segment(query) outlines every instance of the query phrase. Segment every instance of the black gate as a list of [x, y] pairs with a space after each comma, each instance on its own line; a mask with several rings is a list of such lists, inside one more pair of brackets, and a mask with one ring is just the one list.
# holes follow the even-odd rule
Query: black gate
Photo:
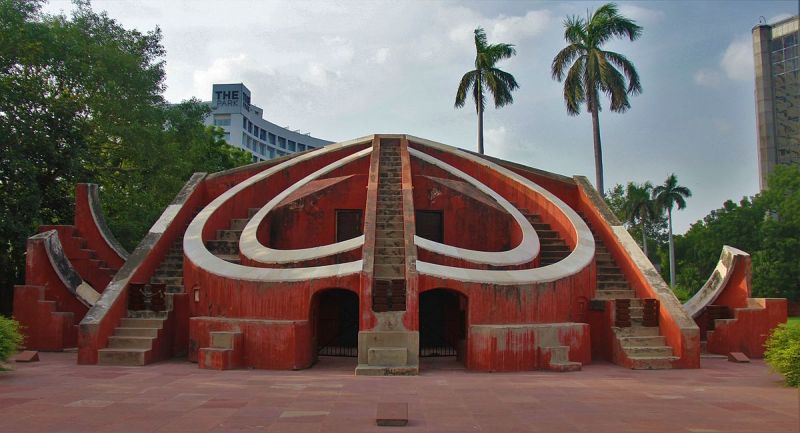
[[355, 294], [342, 290], [337, 290], [320, 294], [319, 316], [317, 328], [318, 348], [318, 356], [358, 357], [358, 333], [359, 329], [358, 298]]
[[461, 308], [460, 294], [447, 290], [437, 289], [422, 293], [419, 299], [420, 357], [448, 357], [459, 355], [457, 346], [465, 337], [465, 311]]

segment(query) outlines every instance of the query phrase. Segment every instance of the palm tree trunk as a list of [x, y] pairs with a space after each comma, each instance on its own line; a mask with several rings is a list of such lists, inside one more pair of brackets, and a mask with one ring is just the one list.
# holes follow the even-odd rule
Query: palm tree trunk
[[482, 109], [478, 106], [478, 128], [477, 132], [478, 136], [478, 154], [484, 154], [483, 133], [483, 113]]
[[646, 225], [643, 221], [642, 224], [642, 231], [643, 247], [643, 251], [646, 257], [649, 259], [647, 243], [646, 232]]
[[670, 276], [670, 283], [671, 287], [675, 288], [675, 258], [674, 251], [673, 232], [671, 214], [671, 208], [668, 208], [669, 236], [669, 254]]
[[602, 153], [598, 111], [597, 104], [591, 104], [593, 134], [596, 176], [596, 188], [604, 198], [605, 194], [603, 179], [603, 170]]

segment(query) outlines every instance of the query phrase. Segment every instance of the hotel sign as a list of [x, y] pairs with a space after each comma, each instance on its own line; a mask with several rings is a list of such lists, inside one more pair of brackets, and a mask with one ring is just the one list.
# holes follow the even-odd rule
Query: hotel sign
[[218, 112], [238, 112], [242, 108], [247, 111], [250, 111], [250, 104], [251, 104], [249, 91], [240, 83], [235, 85], [215, 85], [213, 89], [214, 109]]

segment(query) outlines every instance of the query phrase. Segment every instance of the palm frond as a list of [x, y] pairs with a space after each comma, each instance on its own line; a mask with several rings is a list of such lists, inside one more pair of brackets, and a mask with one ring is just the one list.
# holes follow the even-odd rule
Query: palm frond
[[484, 29], [481, 27], [477, 27], [474, 31], [474, 40], [477, 51], [483, 51], [488, 44], [486, 35]]
[[638, 74], [633, 64], [624, 56], [618, 53], [610, 51], [603, 51], [603, 54], [606, 58], [609, 61], [622, 69], [622, 72], [625, 76], [628, 82], [627, 91], [630, 94], [639, 94], [642, 92], [642, 88]]
[[596, 54], [600, 80], [599, 85], [600, 89], [611, 99], [610, 110], [617, 112], [625, 112], [630, 106], [627, 95], [625, 79], [622, 74], [609, 63], [599, 50]]
[[563, 23], [565, 30], [564, 36], [565, 40], [571, 44], [576, 44], [585, 43], [586, 39], [586, 22], [582, 18], [575, 16], [569, 16]]
[[513, 103], [512, 91], [517, 89], [519, 86], [515, 79], [511, 74], [496, 68], [492, 68], [485, 74], [488, 90], [493, 94], [495, 107], [498, 108]]
[[477, 74], [477, 71], [473, 70], [466, 73], [462, 78], [458, 87], [454, 106], [457, 108], [461, 108], [465, 105], [466, 101], [466, 96], [472, 86], [474, 85]]
[[552, 78], [560, 82], [562, 81], [565, 75], [567, 67], [580, 55], [585, 52], [585, 47], [577, 43], [572, 43], [560, 51], [553, 60], [551, 67]]
[[564, 83], [564, 98], [567, 109], [569, 115], [578, 115], [580, 112], [580, 104], [585, 101], [585, 89], [583, 80], [585, 67], [585, 63], [586, 55], [579, 57], [573, 64], [566, 76]]

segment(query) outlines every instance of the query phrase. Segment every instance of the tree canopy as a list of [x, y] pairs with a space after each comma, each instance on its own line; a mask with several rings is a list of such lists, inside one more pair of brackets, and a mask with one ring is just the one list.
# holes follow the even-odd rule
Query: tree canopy
[[146, 33], [127, 29], [103, 13], [95, 13], [87, 1], [78, 1], [72, 16], [42, 14], [40, 0], [0, 0], [0, 311], [8, 311], [12, 286], [23, 281], [25, 241], [42, 224], [70, 224], [72, 219], [74, 187], [77, 182], [95, 182], [100, 185], [102, 200], [112, 231], [127, 248], [132, 249], [193, 171], [215, 171], [249, 162], [250, 156], [225, 144], [219, 131], [201, 124], [209, 108], [195, 100], [176, 105], [167, 104], [164, 98], [164, 51], [159, 28]]

